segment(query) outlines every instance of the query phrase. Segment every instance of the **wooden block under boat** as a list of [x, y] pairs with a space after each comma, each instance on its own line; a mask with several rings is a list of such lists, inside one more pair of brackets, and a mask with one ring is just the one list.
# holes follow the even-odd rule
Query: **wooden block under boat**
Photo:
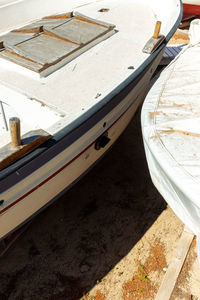
[[0, 171], [25, 155], [26, 154], [34, 149], [39, 146], [46, 141], [51, 137], [51, 135], [45, 131], [41, 129], [37, 130], [34, 130], [27, 133], [22, 136], [21, 140], [21, 144], [20, 146], [16, 148], [10, 143], [6, 145], [0, 149]]

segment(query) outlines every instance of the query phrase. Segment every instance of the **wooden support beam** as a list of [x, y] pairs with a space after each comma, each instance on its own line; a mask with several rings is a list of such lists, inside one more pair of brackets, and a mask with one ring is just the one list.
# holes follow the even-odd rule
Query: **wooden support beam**
[[155, 298], [155, 300], [169, 300], [171, 296], [176, 283], [180, 272], [184, 263], [186, 256], [189, 250], [191, 244], [194, 237], [194, 235], [192, 232], [186, 231], [188, 229], [185, 229], [182, 234], [177, 248], [175, 252], [175, 254], [171, 261], [163, 279], [163, 280], [157, 294]]

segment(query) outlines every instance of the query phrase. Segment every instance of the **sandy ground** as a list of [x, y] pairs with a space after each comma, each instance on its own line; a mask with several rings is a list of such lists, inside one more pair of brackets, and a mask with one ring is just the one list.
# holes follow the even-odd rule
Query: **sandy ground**
[[[0, 300], [46, 299], [51, 300], [135, 300], [139, 299], [148, 300], [154, 299], [181, 235], [184, 225], [174, 214], [152, 184], [148, 170], [143, 147], [140, 125], [140, 112], [139, 110], [130, 125], [102, 161], [69, 191], [47, 209], [34, 219], [28, 228], [9, 250], [4, 257], [0, 259]], [[197, 258], [194, 240], [170, 300], [195, 300], [200, 299], [200, 270]]]

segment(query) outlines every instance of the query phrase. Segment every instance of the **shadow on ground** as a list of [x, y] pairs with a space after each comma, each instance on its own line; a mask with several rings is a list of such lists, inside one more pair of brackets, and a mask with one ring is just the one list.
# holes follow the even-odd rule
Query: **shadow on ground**
[[147, 168], [142, 142], [140, 124], [140, 112], [138, 112], [134, 119], [121, 137], [101, 162], [70, 190], [66, 193], [52, 205], [33, 220], [28, 229], [0, 261], [0, 300], [8, 299], [61, 300], [76, 300], [88, 291], [118, 263], [134, 246], [154, 222], [167, 205], [152, 185]]

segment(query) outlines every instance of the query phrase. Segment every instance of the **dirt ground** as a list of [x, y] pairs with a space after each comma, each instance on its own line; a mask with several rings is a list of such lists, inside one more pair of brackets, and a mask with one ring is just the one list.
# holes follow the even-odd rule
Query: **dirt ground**
[[[91, 171], [69, 191], [43, 212], [34, 219], [28, 228], [0, 260], [0, 300], [79, 300], [149, 300], [154, 299], [177, 245], [184, 226], [167, 205], [152, 184], [148, 170], [143, 147], [140, 124], [140, 111], [139, 110], [131, 123], [123, 134], [112, 148], [96, 167]], [[198, 300], [200, 296], [200, 270], [197, 258], [194, 240], [170, 300]]]

